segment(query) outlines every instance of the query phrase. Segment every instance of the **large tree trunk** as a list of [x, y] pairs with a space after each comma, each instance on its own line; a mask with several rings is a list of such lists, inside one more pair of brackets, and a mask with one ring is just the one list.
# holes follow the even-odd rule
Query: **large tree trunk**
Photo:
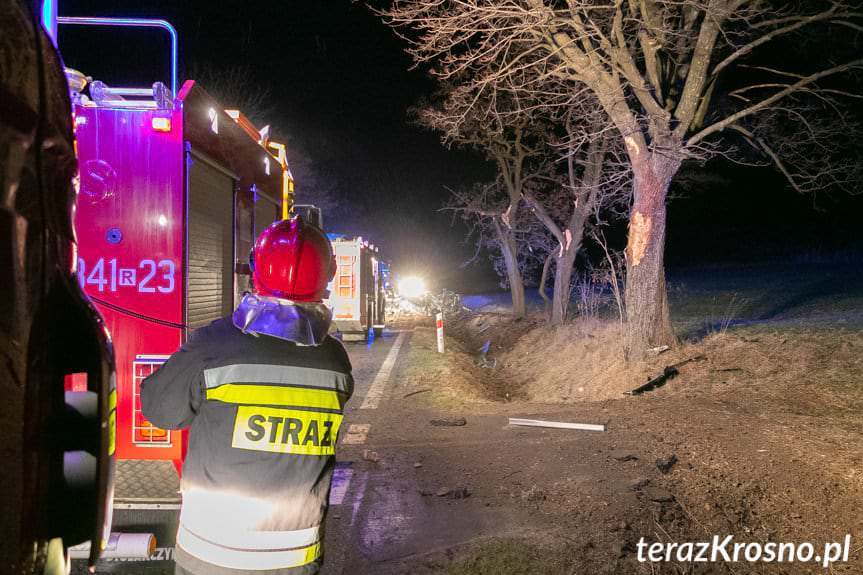
[[526, 305], [523, 279], [519, 268], [517, 256], [517, 243], [511, 229], [495, 218], [494, 222], [496, 231], [504, 258], [509, 286], [512, 300], [513, 316], [517, 318], [521, 318], [526, 316]]
[[677, 342], [671, 324], [665, 280], [664, 259], [666, 216], [666, 198], [671, 179], [679, 167], [679, 161], [654, 154], [650, 161], [633, 162], [634, 190], [626, 254], [627, 270], [625, 296], [627, 327], [625, 347], [627, 359], [640, 359], [648, 349], [665, 345], [672, 346]]
[[571, 298], [571, 283], [574, 266], [574, 262], [580, 246], [580, 241], [579, 244], [572, 244], [569, 249], [563, 250], [563, 253], [555, 257], [555, 266], [554, 289], [552, 301], [551, 325], [561, 325], [565, 322]]

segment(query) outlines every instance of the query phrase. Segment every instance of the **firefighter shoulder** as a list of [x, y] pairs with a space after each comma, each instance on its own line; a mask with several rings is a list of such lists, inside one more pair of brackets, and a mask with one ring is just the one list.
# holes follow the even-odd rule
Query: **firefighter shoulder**
[[310, 574], [318, 571], [322, 558], [322, 531], [335, 461], [335, 449], [345, 404], [354, 390], [350, 361], [341, 343], [327, 335], [331, 315], [320, 301], [334, 268], [331, 249], [322, 232], [295, 219], [275, 223], [262, 233], [253, 250], [254, 293], [246, 294], [233, 314], [196, 331], [183, 348], [143, 383], [141, 394], [143, 413], [154, 425], [165, 428], [190, 427], [188, 454], [184, 464], [181, 488], [183, 497], [175, 558], [179, 567], [192, 574]]

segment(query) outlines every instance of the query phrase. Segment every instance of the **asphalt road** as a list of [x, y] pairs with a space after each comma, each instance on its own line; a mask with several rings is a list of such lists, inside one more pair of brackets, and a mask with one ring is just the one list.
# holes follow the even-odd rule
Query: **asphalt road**
[[466, 491], [461, 495], [460, 490], [466, 483], [465, 470], [476, 457], [476, 449], [494, 449], [489, 426], [500, 426], [495, 420], [473, 417], [468, 427], [433, 427], [429, 419], [443, 415], [427, 412], [405, 397], [401, 374], [406, 366], [412, 332], [390, 333], [362, 349], [358, 346], [348, 348], [354, 367], [356, 391], [347, 408], [337, 455], [338, 463], [326, 526], [324, 575], [389, 575], [413, 573], [430, 558], [482, 537], [505, 532], [514, 522], [508, 511]]

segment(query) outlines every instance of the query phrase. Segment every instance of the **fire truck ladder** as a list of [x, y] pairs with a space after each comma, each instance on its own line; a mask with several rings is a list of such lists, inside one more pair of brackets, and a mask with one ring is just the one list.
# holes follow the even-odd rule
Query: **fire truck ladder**
[[169, 22], [159, 19], [121, 18], [86, 17], [57, 17], [56, 21], [58, 24], [71, 25], [104, 26], [129, 27], [139, 27], [160, 28], [166, 30], [170, 34], [171, 40], [171, 94], [177, 94], [177, 87], [178, 39], [176, 30]]
[[[339, 261], [338, 296], [352, 298], [354, 294], [354, 283], [356, 256], [340, 256]], [[343, 289], [347, 290], [346, 297], [343, 291]]]

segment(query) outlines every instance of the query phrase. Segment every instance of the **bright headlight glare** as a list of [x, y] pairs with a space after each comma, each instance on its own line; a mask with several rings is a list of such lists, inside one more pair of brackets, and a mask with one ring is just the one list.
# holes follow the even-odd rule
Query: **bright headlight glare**
[[407, 298], [415, 298], [420, 297], [426, 293], [427, 291], [424, 281], [420, 277], [410, 276], [412, 277], [407, 277], [401, 280], [398, 285], [400, 296]]

